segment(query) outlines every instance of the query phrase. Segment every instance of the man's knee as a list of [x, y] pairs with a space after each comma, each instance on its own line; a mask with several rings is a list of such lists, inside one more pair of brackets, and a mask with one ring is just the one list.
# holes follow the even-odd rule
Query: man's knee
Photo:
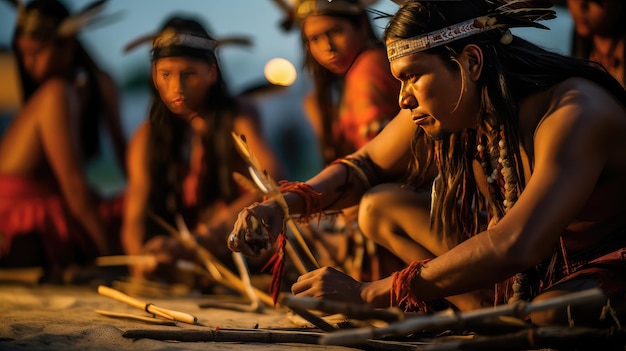
[[[594, 302], [534, 312], [530, 315], [532, 323], [538, 325], [569, 325], [595, 327], [603, 327], [613, 324], [609, 314], [603, 313], [603, 310], [606, 306], [606, 301], [601, 302]], [[551, 289], [541, 294], [535, 298], [533, 302], [537, 302], [549, 299], [557, 299], [571, 293], [595, 288], [599, 285], [592, 279], [585, 279], [583, 280], [574, 280], [558, 285]]]

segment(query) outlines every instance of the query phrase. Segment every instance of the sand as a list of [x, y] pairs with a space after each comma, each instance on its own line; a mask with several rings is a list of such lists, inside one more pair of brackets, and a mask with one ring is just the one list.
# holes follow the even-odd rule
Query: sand
[[135, 340], [123, 336], [124, 332], [137, 329], [180, 331], [191, 330], [206, 331], [235, 328], [254, 329], [258, 324], [258, 328], [310, 330], [289, 312], [284, 310], [267, 309], [262, 313], [241, 312], [217, 308], [201, 308], [200, 306], [211, 300], [211, 295], [160, 298], [148, 300], [140, 296], [136, 297], [161, 307], [187, 312], [196, 316], [202, 325], [193, 325], [179, 322], [176, 326], [164, 326], [126, 319], [112, 318], [98, 314], [93, 310], [104, 310], [150, 317], [147, 313], [131, 306], [99, 294], [96, 286], [1, 284], [0, 289], [0, 350], [208, 350], [289, 350], [297, 348], [301, 350], [353, 350], [345, 347], [293, 343], [279, 344], [253, 342], [181, 342], [146, 339]]

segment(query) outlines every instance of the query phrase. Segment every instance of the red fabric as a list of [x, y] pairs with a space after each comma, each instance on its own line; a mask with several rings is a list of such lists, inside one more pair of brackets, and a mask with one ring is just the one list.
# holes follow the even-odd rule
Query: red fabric
[[334, 134], [334, 140], [341, 140], [340, 135], [344, 136], [345, 140], [357, 150], [374, 137], [386, 123], [390, 120], [399, 112], [398, 98], [400, 83], [392, 76], [386, 54], [383, 49], [373, 49], [363, 52], [358, 56], [345, 76], [345, 85], [339, 107], [338, 123], [335, 127]]
[[269, 290], [275, 306], [277, 301], [280, 291], [281, 284], [284, 273], [284, 255], [285, 251], [284, 250], [286, 243], [286, 236], [282, 231], [277, 238], [277, 247], [276, 251], [261, 270], [264, 271], [269, 268], [272, 274], [272, 278], [270, 283]]
[[71, 255], [68, 249], [70, 238], [69, 220], [66, 207], [62, 201], [57, 188], [53, 185], [13, 176], [0, 176], [0, 235], [2, 242], [0, 246], [0, 257], [7, 254], [15, 237], [35, 232], [40, 233], [47, 256], [48, 262], [66, 262]]
[[[95, 249], [88, 236], [70, 212], [64, 201], [59, 189], [53, 182], [47, 183], [21, 177], [5, 175], [0, 175], [0, 259], [7, 256], [12, 247], [12, 242], [19, 236], [30, 235], [34, 233], [41, 243], [45, 252], [45, 261], [48, 266], [65, 266], [79, 259], [88, 259], [90, 254]], [[124, 205], [124, 197], [120, 196], [108, 201], [102, 201], [99, 206], [99, 211], [105, 222], [111, 226], [111, 233], [118, 233], [121, 223], [121, 218]], [[112, 235], [110, 242], [113, 250], [119, 249], [119, 235]]]

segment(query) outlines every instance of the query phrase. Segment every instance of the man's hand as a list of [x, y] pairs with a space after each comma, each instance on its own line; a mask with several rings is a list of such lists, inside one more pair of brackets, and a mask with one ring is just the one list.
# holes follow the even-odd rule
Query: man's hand
[[283, 229], [284, 223], [284, 218], [281, 210], [274, 201], [269, 200], [259, 204], [253, 204], [240, 212], [234, 226], [233, 230], [228, 238], [227, 244], [230, 249], [235, 252], [240, 252], [246, 256], [251, 257], [258, 257], [263, 249], [270, 249], [275, 239]]
[[297, 297], [307, 297], [320, 298], [350, 303], [366, 303], [361, 297], [361, 290], [365, 284], [357, 281], [348, 275], [337, 270], [331, 267], [324, 267], [302, 275], [298, 278], [297, 282], [292, 285], [292, 293]]

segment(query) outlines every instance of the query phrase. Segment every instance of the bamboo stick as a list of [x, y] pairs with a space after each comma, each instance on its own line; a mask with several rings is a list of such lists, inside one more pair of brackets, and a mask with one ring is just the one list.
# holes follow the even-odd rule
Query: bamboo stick
[[143, 301], [125, 294], [119, 291], [100, 284], [98, 288], [98, 293], [102, 295], [106, 296], [140, 309], [166, 319], [183, 322], [191, 324], [198, 324], [198, 320], [197, 317], [187, 313], [159, 307], [151, 303], [147, 303]]
[[429, 328], [449, 328], [454, 325], [501, 316], [507, 316], [522, 317], [533, 312], [586, 303], [605, 301], [606, 297], [600, 288], [596, 288], [578, 292], [555, 298], [529, 303], [522, 301], [512, 304], [498, 306], [494, 308], [488, 308], [460, 313], [456, 313], [450, 309], [430, 315], [422, 315], [391, 324], [385, 327], [377, 328], [361, 328], [353, 330], [341, 331], [326, 335], [320, 339], [320, 343], [332, 345], [349, 345], [369, 339], [374, 339], [390, 335], [406, 335]]

